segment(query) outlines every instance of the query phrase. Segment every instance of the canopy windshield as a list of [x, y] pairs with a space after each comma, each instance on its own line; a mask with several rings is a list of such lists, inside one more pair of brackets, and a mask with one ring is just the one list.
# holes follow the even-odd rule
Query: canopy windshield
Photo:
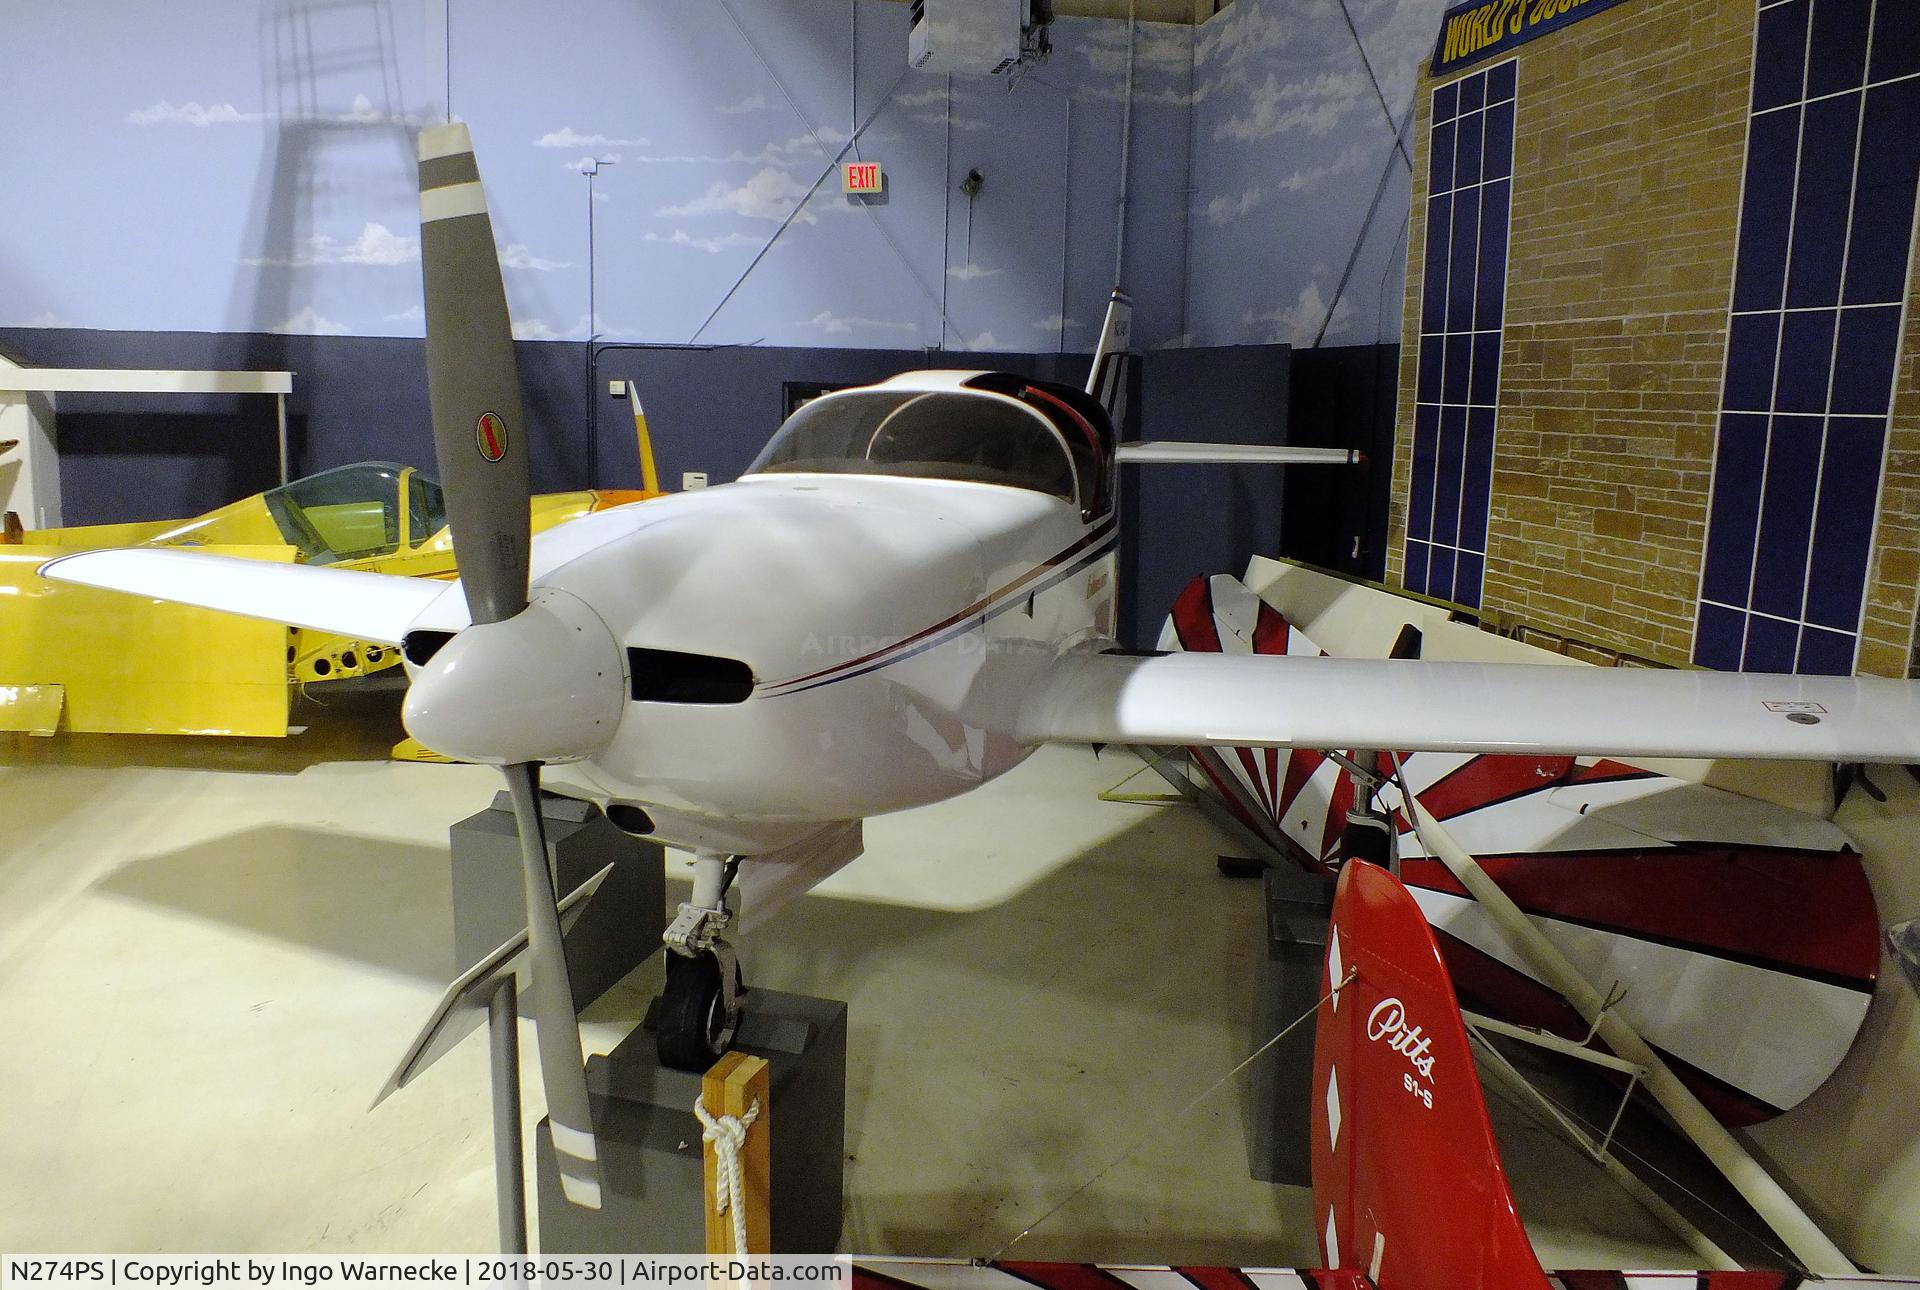
[[1057, 429], [1040, 414], [1002, 398], [963, 391], [911, 391], [876, 389], [820, 397], [792, 414], [748, 473], [819, 472], [896, 475], [995, 484], [1038, 491], [1069, 500], [1075, 499], [1075, 465]]
[[407, 480], [406, 544], [417, 544], [445, 525], [444, 499], [438, 482], [393, 462], [351, 464], [302, 478], [262, 494], [262, 500], [286, 542], [299, 549], [305, 562], [319, 564], [392, 553], [402, 545], [401, 481]]

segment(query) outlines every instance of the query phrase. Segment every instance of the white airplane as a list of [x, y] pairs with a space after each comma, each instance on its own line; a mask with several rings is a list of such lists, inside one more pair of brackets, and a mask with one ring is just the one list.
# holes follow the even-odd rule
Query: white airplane
[[1114, 652], [1118, 464], [1125, 459], [1348, 461], [1324, 450], [1118, 446], [1130, 308], [1115, 292], [1086, 391], [1007, 374], [928, 370], [821, 397], [792, 415], [739, 482], [585, 516], [529, 539], [526, 426], [493, 236], [466, 127], [424, 130], [420, 168], [428, 366], [436, 450], [462, 577], [457, 584], [155, 549], [77, 553], [44, 566], [46, 577], [403, 645], [411, 686], [403, 710], [408, 732], [439, 753], [503, 768], [522, 831], [534, 973], [528, 1001], [569, 1196], [597, 1204], [595, 1146], [537, 801], [541, 766], [564, 764], [562, 790], [598, 801], [621, 828], [694, 851], [695, 890], [673, 924], [659, 1038], [666, 1061], [701, 1070], [730, 1040], [740, 1005], [726, 894], [740, 872], [747, 910], [761, 919], [857, 854], [862, 818], [946, 799], [1001, 775], [1047, 741], [1920, 762], [1920, 690], [1902, 681], [1213, 654], [1133, 655]]

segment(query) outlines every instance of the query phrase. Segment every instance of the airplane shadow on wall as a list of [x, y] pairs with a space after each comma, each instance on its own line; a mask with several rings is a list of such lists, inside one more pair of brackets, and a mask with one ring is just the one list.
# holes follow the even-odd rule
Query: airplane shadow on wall
[[[241, 366], [256, 370], [284, 368], [290, 336], [264, 334], [281, 327], [292, 334], [325, 330], [312, 308], [314, 270], [356, 251], [349, 243], [365, 222], [341, 219], [342, 228], [316, 223], [321, 212], [411, 210], [418, 184], [414, 132], [420, 122], [439, 118], [444, 109], [436, 97], [409, 104], [402, 84], [393, 17], [388, 0], [277, 0], [263, 9], [258, 26], [260, 97], [267, 119], [241, 258], [253, 271], [236, 274], [229, 313], [236, 330], [251, 333]], [[389, 231], [405, 239], [418, 230], [396, 228]]]

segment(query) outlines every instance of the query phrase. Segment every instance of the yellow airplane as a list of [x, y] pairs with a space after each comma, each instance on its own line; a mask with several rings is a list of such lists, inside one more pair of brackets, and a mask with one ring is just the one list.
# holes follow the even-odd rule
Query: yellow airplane
[[[0, 730], [47, 735], [59, 732], [285, 736], [294, 686], [368, 676], [400, 662], [395, 647], [39, 579], [35, 571], [48, 560], [85, 549], [137, 546], [192, 547], [226, 555], [449, 580], [457, 575], [439, 482], [408, 465], [370, 461], [323, 471], [189, 519], [22, 531], [13, 516], [0, 538]], [[585, 490], [535, 496], [530, 504], [534, 533], [588, 513], [661, 495], [645, 418], [633, 402], [644, 486], [637, 490]], [[404, 744], [395, 755], [421, 755]]]

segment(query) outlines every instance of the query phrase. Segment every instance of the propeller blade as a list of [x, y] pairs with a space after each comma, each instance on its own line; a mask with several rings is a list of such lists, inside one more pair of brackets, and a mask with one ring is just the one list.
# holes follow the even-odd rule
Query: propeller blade
[[534, 1022], [552, 1135], [563, 1191], [570, 1202], [588, 1209], [601, 1208], [601, 1178], [577, 1020], [539, 804], [539, 762], [522, 762], [502, 766], [512, 801], [524, 866], [531, 975], [525, 994], [523, 1010]]
[[514, 617], [527, 603], [531, 491], [524, 410], [509, 319], [495, 243], [467, 127], [459, 123], [422, 130], [418, 143], [427, 368], [435, 449], [460, 576], [474, 623], [482, 625]]

